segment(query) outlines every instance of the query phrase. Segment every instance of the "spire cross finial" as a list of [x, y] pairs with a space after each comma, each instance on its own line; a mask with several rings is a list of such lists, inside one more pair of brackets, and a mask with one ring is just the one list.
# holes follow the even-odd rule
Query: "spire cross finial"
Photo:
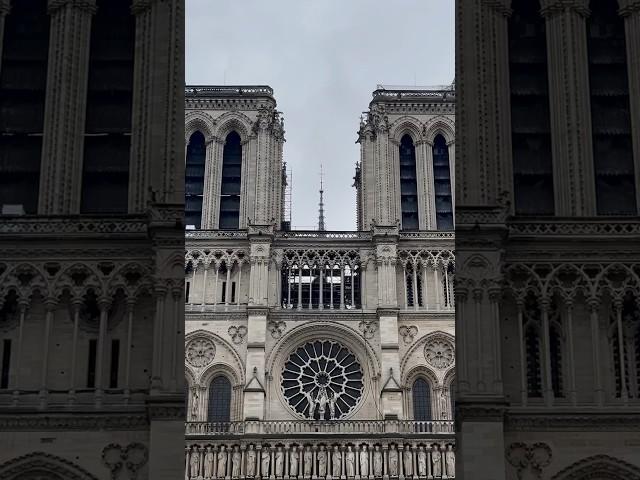
[[323, 167], [321, 163], [320, 168], [320, 189], [319, 191], [320, 195], [319, 210], [318, 231], [325, 231], [324, 203], [323, 200]]

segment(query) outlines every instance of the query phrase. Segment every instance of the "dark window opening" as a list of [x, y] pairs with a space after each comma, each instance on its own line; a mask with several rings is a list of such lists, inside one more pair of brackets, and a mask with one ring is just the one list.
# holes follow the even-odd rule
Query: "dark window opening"
[[135, 30], [135, 19], [130, 10], [130, 0], [97, 0], [97, 12], [92, 19], [86, 115], [81, 203], [81, 213], [126, 213], [128, 209], [129, 167], [131, 136]]
[[11, 339], [4, 339], [3, 343], [2, 360], [2, 367], [0, 377], [0, 389], [7, 389], [9, 385], [10, 362], [11, 356]]
[[87, 366], [88, 364], [87, 379], [87, 388], [95, 388], [96, 374], [97, 348], [97, 340], [92, 338], [89, 342], [89, 348]]
[[526, 329], [525, 336], [526, 360], [527, 382], [527, 387], [528, 397], [533, 398], [538, 398], [542, 397], [542, 383], [540, 355], [541, 351], [539, 332], [538, 328], [534, 326], [530, 326]]
[[416, 159], [416, 154], [413, 139], [407, 134], [402, 137], [399, 149], [400, 181], [400, 185], [402, 224], [402, 230], [417, 230], [419, 227], [419, 216], [417, 186]]
[[563, 389], [562, 366], [562, 338], [558, 327], [552, 325], [549, 330], [550, 340], [550, 352], [551, 374], [552, 389], [555, 397], [560, 399], [564, 394]]
[[223, 280], [222, 284], [221, 299], [221, 303], [225, 303], [226, 301], [226, 290], [227, 282]]
[[110, 373], [109, 388], [118, 388], [119, 359], [120, 353], [120, 341], [114, 338], [111, 345], [111, 360]]
[[206, 160], [206, 145], [204, 136], [201, 132], [197, 131], [191, 135], [187, 148], [187, 153], [185, 169], [185, 226], [193, 225], [195, 229], [200, 229], [202, 220], [202, 209], [204, 186], [204, 179]]
[[221, 188], [220, 203], [219, 229], [239, 229], [240, 207], [241, 179], [242, 155], [242, 150], [241, 139], [238, 133], [234, 131], [227, 135], [223, 151], [223, 158]]
[[236, 302], [236, 282], [232, 282], [231, 287], [231, 301], [232, 303]]
[[419, 421], [427, 421], [432, 420], [431, 403], [431, 394], [429, 385], [425, 379], [419, 378], [414, 383], [412, 389], [413, 408], [414, 420]]
[[185, 297], [185, 303], [189, 303], [190, 287], [190, 283], [192, 282], [186, 282]]
[[631, 122], [624, 19], [619, 15], [617, 2], [606, 0], [591, 0], [590, 7], [591, 13], [587, 21], [587, 38], [589, 65], [589, 81], [591, 101], [593, 148], [596, 189], [597, 215], [635, 215], [637, 211], [635, 178], [631, 129]]
[[48, 59], [50, 17], [47, 12], [47, 0], [34, 0], [29, 2], [23, 1], [11, 1], [11, 10], [4, 18], [4, 31], [0, 75], [0, 209], [5, 205], [21, 205], [26, 214], [37, 214], [41, 162]]
[[223, 376], [217, 376], [211, 382], [209, 390], [208, 413], [208, 422], [230, 422], [231, 391], [231, 385], [228, 379]]
[[437, 230], [453, 230], [453, 209], [450, 168], [449, 153], [449, 149], [445, 139], [442, 135], [437, 135], [434, 140], [433, 151], [433, 163], [435, 202]]
[[509, 60], [513, 172], [515, 213], [522, 215], [552, 215], [554, 211], [554, 194], [550, 121], [545, 20], [541, 15], [539, 2], [530, 0], [514, 0], [512, 4], [513, 12], [509, 20]]

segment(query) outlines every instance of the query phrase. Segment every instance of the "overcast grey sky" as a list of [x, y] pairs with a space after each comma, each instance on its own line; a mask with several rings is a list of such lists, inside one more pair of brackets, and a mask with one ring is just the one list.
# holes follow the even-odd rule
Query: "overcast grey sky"
[[321, 162], [325, 172], [325, 216], [328, 230], [355, 230], [355, 190], [352, 186], [355, 164], [359, 157], [359, 146], [356, 142], [360, 113], [366, 110], [377, 84], [406, 85], [448, 85], [454, 78], [454, 0], [186, 0], [186, 84], [214, 85], [265, 84], [273, 87], [279, 110], [284, 113], [286, 136], [283, 157], [292, 171], [293, 196], [292, 221], [295, 228], [316, 228], [318, 219], [319, 173]]

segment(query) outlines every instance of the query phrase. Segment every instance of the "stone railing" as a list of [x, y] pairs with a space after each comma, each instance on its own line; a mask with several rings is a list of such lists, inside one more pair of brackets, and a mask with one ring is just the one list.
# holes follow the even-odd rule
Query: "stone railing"
[[440, 239], [455, 240], [455, 231], [416, 231], [414, 232], [400, 232], [399, 235], [400, 240], [442, 240]]
[[185, 480], [262, 479], [352, 479], [356, 480], [363, 479], [455, 479], [455, 459], [454, 440], [438, 441], [423, 439], [419, 441], [409, 441], [391, 438], [378, 441], [371, 439], [358, 439], [352, 442], [332, 439], [326, 441], [315, 438], [307, 441], [268, 441], [264, 439], [239, 443], [214, 441], [206, 442], [188, 442], [185, 451]]
[[294, 238], [298, 239], [303, 238], [311, 238], [318, 239], [322, 238], [327, 239], [348, 239], [371, 240], [372, 236], [371, 232], [367, 231], [326, 231], [304, 230], [293, 230], [289, 231], [279, 231], [276, 235], [277, 238]]
[[187, 86], [185, 89], [185, 95], [190, 96], [213, 96], [238, 95], [244, 95], [273, 96], [273, 88], [266, 86]]
[[340, 420], [325, 422], [318, 422], [299, 420], [277, 420], [269, 421], [247, 420], [236, 422], [186, 422], [186, 437], [195, 436], [238, 435], [255, 434], [265, 435], [314, 434], [352, 434], [357, 435], [368, 434], [430, 434], [437, 435], [454, 433], [454, 422], [450, 420], [417, 421], [413, 420]]

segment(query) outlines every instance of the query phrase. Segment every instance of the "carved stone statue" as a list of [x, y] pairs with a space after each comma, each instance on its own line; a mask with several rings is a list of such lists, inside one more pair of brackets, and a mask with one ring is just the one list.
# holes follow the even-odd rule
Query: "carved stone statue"
[[213, 474], [213, 468], [214, 454], [211, 449], [211, 447], [207, 447], [207, 453], [205, 454], [204, 471], [204, 475], [205, 479], [209, 479], [212, 478]]
[[308, 404], [308, 414], [310, 419], [314, 419], [316, 402], [315, 401], [311, 392], [305, 392], [305, 396]]
[[306, 447], [304, 451], [303, 459], [304, 477], [306, 478], [311, 477], [312, 473], [313, 463], [313, 453], [310, 447]]
[[452, 445], [447, 445], [447, 449], [445, 453], [445, 457], [446, 465], [447, 472], [446, 473], [448, 477], [455, 478], [455, 454]]
[[333, 420], [335, 419], [335, 415], [336, 399], [337, 401], [336, 395], [332, 392], [329, 397], [328, 400], [329, 411], [330, 415], [330, 419]]
[[241, 453], [238, 446], [235, 446], [234, 451], [232, 457], [232, 477], [235, 478], [239, 478], [240, 476], [241, 468], [240, 470], [241, 464]]
[[405, 447], [403, 454], [403, 458], [404, 462], [403, 464], [404, 468], [404, 475], [408, 477], [413, 475], [413, 458], [412, 453], [410, 447]]
[[360, 468], [360, 473], [361, 477], [365, 477], [369, 475], [369, 453], [367, 450], [367, 446], [363, 445], [361, 449], [359, 454]]
[[442, 474], [442, 470], [441, 453], [438, 445], [434, 445], [434, 447], [431, 456], [432, 460], [433, 468], [432, 472], [434, 477], [440, 477]]
[[427, 474], [427, 454], [423, 447], [421, 446], [419, 450], [417, 455], [418, 471], [418, 475], [421, 477], [425, 477]]
[[324, 478], [327, 474], [328, 453], [324, 450], [324, 446], [320, 446], [320, 450], [317, 454], [318, 466], [318, 477]]
[[388, 472], [389, 476], [398, 476], [398, 452], [393, 444], [388, 451], [388, 459], [389, 463], [388, 468]]
[[374, 446], [373, 461], [373, 469], [375, 477], [382, 477], [383, 470], [383, 466], [382, 453], [380, 450], [378, 445]]
[[342, 473], [341, 469], [342, 465], [341, 464], [342, 456], [338, 446], [334, 446], [334, 449], [332, 455], [332, 476], [336, 478], [340, 477]]
[[266, 479], [269, 475], [270, 459], [270, 452], [268, 447], [262, 449], [261, 454], [261, 476]]
[[282, 447], [278, 446], [275, 455], [275, 476], [279, 478], [283, 477], [284, 453], [282, 450]]
[[191, 478], [196, 478], [199, 476], [200, 462], [200, 457], [198, 452], [195, 449], [191, 451], [190, 458], [190, 474]]
[[346, 462], [346, 471], [347, 477], [355, 477], [355, 452], [353, 452], [352, 447], [348, 445], [345, 458]]
[[246, 477], [255, 477], [256, 457], [256, 452], [252, 444], [248, 448], [246, 456]]
[[289, 477], [297, 477], [298, 473], [298, 467], [299, 453], [297, 450], [297, 446], [293, 445], [289, 454]]
[[329, 401], [325, 387], [321, 386], [319, 389], [316, 401], [317, 401], [318, 405], [318, 410], [321, 421], [325, 418], [325, 413], [328, 401]]
[[226, 475], [226, 466], [227, 454], [225, 450], [225, 445], [220, 446], [220, 450], [217, 455], [217, 478], [224, 478]]
[[191, 414], [192, 420], [197, 420], [198, 418], [198, 410], [199, 396], [197, 391], [197, 387], [193, 387], [192, 406]]

